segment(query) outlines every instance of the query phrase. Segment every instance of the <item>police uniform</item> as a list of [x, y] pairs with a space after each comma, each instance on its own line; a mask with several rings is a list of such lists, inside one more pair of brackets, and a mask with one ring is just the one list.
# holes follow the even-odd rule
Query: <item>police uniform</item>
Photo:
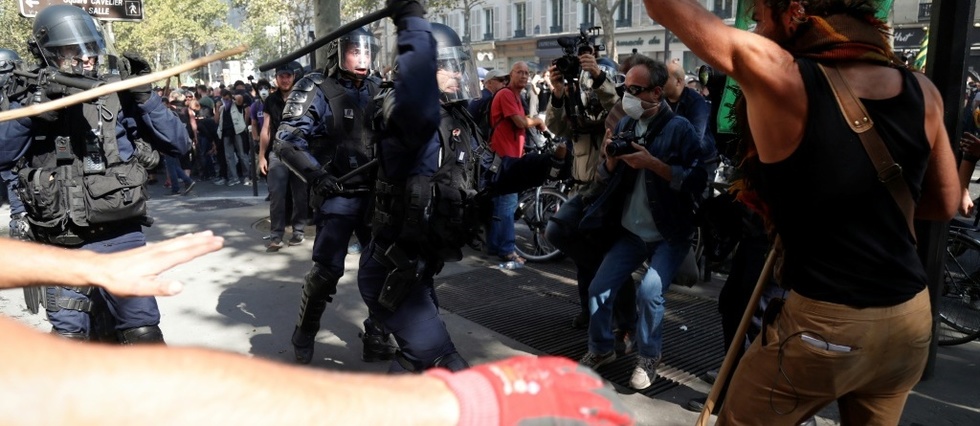
[[[0, 123], [0, 136], [4, 141], [0, 156], [0, 170], [13, 171], [19, 182], [18, 194], [25, 206], [33, 234], [39, 242], [103, 253], [117, 252], [146, 245], [142, 226], [150, 222], [146, 212], [146, 168], [160, 159], [150, 147], [171, 155], [182, 155], [190, 149], [190, 141], [181, 121], [147, 88], [132, 88], [130, 92], [109, 95], [42, 115]], [[47, 287], [44, 305], [55, 333], [72, 338], [117, 340], [122, 343], [163, 342], [159, 327], [160, 313], [153, 297], [120, 297], [92, 287]], [[91, 17], [77, 6], [55, 5], [45, 9], [36, 17], [32, 42], [40, 59], [52, 67], [65, 65], [47, 56], [63, 47], [103, 48], [88, 54], [112, 55], [105, 48], [100, 29]], [[93, 322], [103, 320], [114, 324], [115, 335], [92, 336]], [[95, 66], [118, 61], [135, 69], [134, 61], [104, 56]], [[32, 94], [32, 104], [42, 96], [54, 96], [49, 85]], [[94, 72], [74, 69], [74, 78], [95, 80]], [[99, 78], [110, 81], [119, 79], [113, 74], [102, 74]], [[111, 313], [111, 319], [90, 314]], [[11, 108], [20, 108], [20, 102], [12, 102]], [[135, 64], [149, 67], [144, 61]]]
[[[328, 76], [318, 73], [310, 74], [297, 82], [288, 96], [274, 146], [275, 152], [282, 162], [310, 185], [310, 200], [315, 209], [313, 218], [317, 230], [312, 254], [313, 266], [305, 278], [299, 317], [292, 339], [298, 363], [309, 363], [312, 359], [313, 341], [320, 326], [320, 318], [336, 291], [337, 283], [344, 273], [344, 263], [352, 233], [364, 244], [371, 238], [367, 218], [371, 187], [374, 179], [373, 165], [368, 163], [374, 159], [373, 148], [364, 142], [371, 139], [363, 135], [366, 110], [380, 90], [380, 81], [373, 76], [356, 81], [348, 74], [335, 70]], [[364, 344], [362, 359], [372, 361], [391, 359], [395, 347], [389, 343], [389, 337], [370, 317], [364, 321], [365, 333], [360, 336]], [[326, 193], [317, 189], [321, 178], [334, 180], [349, 174], [350, 178], [340, 184], [339, 190]]]

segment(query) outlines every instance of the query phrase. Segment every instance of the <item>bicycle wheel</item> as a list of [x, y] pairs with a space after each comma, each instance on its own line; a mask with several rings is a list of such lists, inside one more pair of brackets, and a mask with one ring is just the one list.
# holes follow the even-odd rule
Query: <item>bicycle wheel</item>
[[550, 188], [541, 188], [525, 192], [518, 201], [518, 207], [515, 217], [515, 244], [516, 250], [520, 256], [532, 262], [543, 262], [557, 259], [561, 256], [561, 252], [545, 238], [544, 234], [549, 218], [553, 216], [567, 199], [564, 195]]
[[937, 328], [936, 335], [939, 345], [957, 345], [977, 339], [980, 335], [980, 242], [956, 230], [952, 230], [949, 234], [946, 247], [947, 255], [945, 260], [943, 289], [938, 301], [940, 323]]

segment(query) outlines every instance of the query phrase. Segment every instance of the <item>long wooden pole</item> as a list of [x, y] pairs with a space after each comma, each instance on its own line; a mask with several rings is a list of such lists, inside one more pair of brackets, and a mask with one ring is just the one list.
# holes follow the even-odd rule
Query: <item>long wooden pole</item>
[[149, 84], [205, 65], [212, 62], [242, 53], [248, 49], [247, 45], [242, 45], [237, 47], [193, 60], [171, 68], [101, 86], [55, 100], [6, 111], [0, 113], [0, 122], [32, 116], [63, 108], [113, 93], [134, 88], [138, 86]]
[[718, 375], [709, 393], [697, 422], [697, 426], [706, 426], [718, 398], [727, 381], [735, 361], [736, 355], [743, 345], [746, 333], [759, 301], [775, 265], [777, 248], [782, 244], [778, 235], [769, 253], [752, 295], [745, 310], [733, 340], [727, 351]]

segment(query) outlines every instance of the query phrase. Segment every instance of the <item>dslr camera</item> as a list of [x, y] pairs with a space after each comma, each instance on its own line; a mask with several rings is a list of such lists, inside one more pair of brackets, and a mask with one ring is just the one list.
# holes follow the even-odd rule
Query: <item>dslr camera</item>
[[581, 73], [581, 65], [578, 56], [585, 53], [596, 55], [597, 52], [605, 50], [604, 46], [595, 42], [598, 36], [598, 32], [602, 27], [595, 26], [588, 29], [580, 29], [580, 36], [572, 36], [560, 37], [556, 40], [563, 50], [564, 55], [556, 59], [552, 62], [565, 79], [571, 81], [577, 81]]
[[606, 152], [607, 156], [614, 157], [620, 156], [636, 152], [636, 150], [631, 143], [635, 142], [639, 143], [641, 138], [637, 136], [631, 131], [626, 131], [613, 136], [610, 142], [606, 147]]

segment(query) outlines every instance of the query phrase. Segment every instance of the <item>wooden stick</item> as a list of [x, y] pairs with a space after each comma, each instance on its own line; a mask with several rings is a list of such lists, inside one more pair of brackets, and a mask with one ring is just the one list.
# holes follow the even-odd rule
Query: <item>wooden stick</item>
[[733, 340], [727, 351], [717, 377], [708, 395], [697, 422], [697, 426], [706, 426], [716, 401], [725, 385], [735, 361], [736, 355], [743, 345], [746, 333], [759, 301], [772, 273], [775, 264], [777, 248], [781, 246], [781, 239], [777, 236], [767, 258], [754, 290], [739, 325]]
[[134, 88], [143, 85], [152, 83], [205, 65], [212, 62], [245, 52], [249, 48], [246, 44], [184, 63], [171, 68], [140, 76], [123, 80], [54, 100], [11, 110], [0, 112], [0, 122], [32, 116], [63, 108], [113, 93]]

